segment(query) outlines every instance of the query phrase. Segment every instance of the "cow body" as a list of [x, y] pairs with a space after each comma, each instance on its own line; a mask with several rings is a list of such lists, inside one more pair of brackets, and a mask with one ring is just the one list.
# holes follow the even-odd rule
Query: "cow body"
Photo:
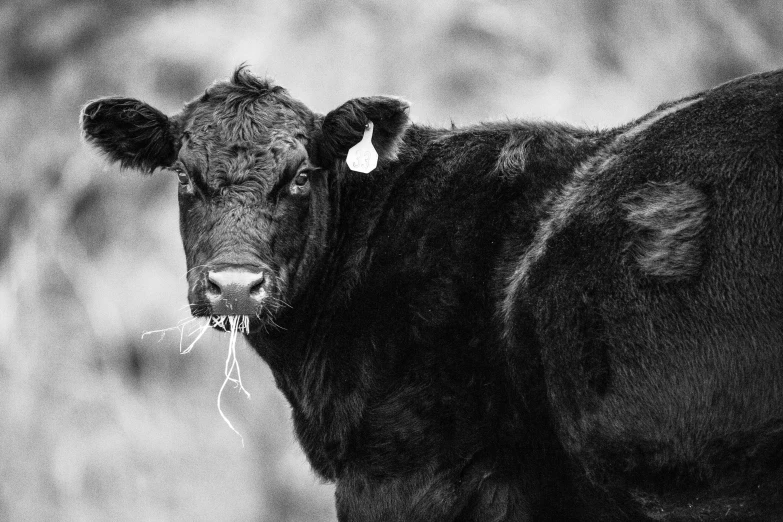
[[[600, 138], [590, 133], [562, 127], [506, 125], [445, 132], [413, 126], [406, 131], [406, 143], [422, 142], [424, 147], [403, 147], [394, 167], [380, 176], [343, 181], [328, 206], [342, 208], [326, 243], [334, 245], [305, 294], [275, 319], [285, 330], [258, 330], [249, 336], [250, 344], [269, 362], [279, 386], [291, 404], [296, 433], [316, 472], [337, 483], [338, 511], [347, 520], [451, 520], [460, 515], [466, 520], [525, 520], [530, 509], [568, 517], [559, 504], [540, 506], [540, 484], [560, 480], [536, 461], [537, 455], [522, 448], [522, 442], [540, 444], [540, 451], [556, 452], [547, 445], [552, 436], [545, 422], [531, 418], [511, 400], [508, 374], [504, 370], [499, 323], [494, 313], [498, 286], [496, 261], [503, 250], [507, 229], [525, 221], [530, 229], [536, 218], [537, 203], [549, 189], [563, 182], [562, 176], [597, 149]], [[497, 166], [504, 146], [517, 141], [523, 135], [537, 160], [530, 163], [530, 176], [509, 175]], [[531, 442], [518, 435], [533, 428], [544, 435]], [[488, 501], [498, 495], [508, 501]]]
[[666, 520], [780, 519], [783, 445], [783, 138], [783, 76], [776, 72], [741, 79], [664, 107], [628, 127], [574, 175], [556, 196], [536, 238], [521, 257], [506, 297], [510, 319], [515, 313], [538, 344], [548, 398], [560, 441], [588, 479], [590, 492], [617, 501], [617, 519], [624, 511]]
[[[102, 99], [86, 107], [82, 121], [87, 137], [123, 165], [144, 170], [172, 168], [180, 175], [181, 228], [188, 262], [191, 304], [195, 315], [225, 313], [224, 308], [254, 316], [248, 341], [268, 364], [292, 408], [296, 434], [316, 473], [336, 483], [339, 520], [668, 520], [771, 519], [783, 510], [779, 467], [783, 449], [782, 298], [783, 180], [780, 157], [783, 75], [776, 73], [747, 78], [657, 109], [631, 125], [606, 131], [587, 131], [561, 125], [514, 122], [445, 130], [407, 124], [406, 104], [390, 98], [358, 98], [324, 116], [314, 114], [279, 88], [239, 70], [229, 82], [218, 84], [171, 119], [132, 99]], [[380, 164], [371, 174], [352, 173], [345, 163], [347, 149], [358, 142], [368, 121], [373, 121]]]

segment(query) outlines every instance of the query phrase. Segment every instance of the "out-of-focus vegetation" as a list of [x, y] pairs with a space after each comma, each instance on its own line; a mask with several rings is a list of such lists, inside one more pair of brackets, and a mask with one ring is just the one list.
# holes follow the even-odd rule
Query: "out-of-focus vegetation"
[[333, 519], [333, 488], [317, 482], [293, 439], [288, 410], [264, 364], [243, 345], [239, 354], [250, 402], [235, 394], [224, 394], [224, 409], [245, 438], [245, 448], [220, 418], [215, 404], [228, 338], [214, 332], [188, 355], [180, 356], [178, 334], [141, 337], [142, 332], [170, 326], [187, 316], [185, 268], [178, 235], [175, 180], [160, 176], [146, 178], [108, 166], [81, 142], [77, 125], [80, 107], [90, 99], [109, 94], [133, 95], [170, 112], [245, 61], [255, 72], [272, 76], [311, 107], [324, 113], [353, 96], [383, 93], [401, 95], [412, 102], [412, 118], [418, 122], [457, 125], [498, 118], [558, 119], [596, 127], [626, 122], [665, 101], [746, 73], [779, 67], [783, 58], [783, 3], [773, 0], [672, 2], [533, 0], [525, 2], [411, 1], [236, 1], [219, 5], [207, 1], [17, 0], [0, 4], [0, 444], [0, 520], [247, 520], [296, 521]]

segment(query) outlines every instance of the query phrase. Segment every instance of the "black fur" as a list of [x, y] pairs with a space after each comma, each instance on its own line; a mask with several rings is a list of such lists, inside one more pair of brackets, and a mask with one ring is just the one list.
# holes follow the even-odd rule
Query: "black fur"
[[111, 161], [120, 163], [122, 167], [135, 169], [151, 173], [155, 168], [171, 164], [176, 156], [178, 145], [178, 128], [164, 114], [145, 103], [134, 99], [115, 97], [93, 101], [84, 108], [81, 115], [81, 126], [86, 139], [108, 155]]
[[[206, 291], [208, 270], [239, 267], [266, 274], [264, 306], [246, 312], [255, 315], [248, 341], [268, 364], [291, 406], [296, 434], [316, 473], [336, 483], [337, 518], [347, 521], [702, 520], [774, 520], [783, 513], [783, 307], [783, 190], [781, 140], [783, 72], [749, 77], [662, 107], [625, 127], [602, 132], [546, 123], [507, 122], [446, 130], [408, 124], [406, 103], [385, 96], [352, 100], [325, 116], [313, 113], [281, 88], [239, 69], [230, 81], [216, 84], [170, 119], [162, 145], [138, 142], [143, 131], [119, 126], [114, 104], [96, 102], [85, 109], [84, 132], [115, 161], [124, 161], [118, 150], [141, 150], [181, 143], [171, 164], [190, 176], [180, 189], [181, 230], [188, 264], [189, 298], [196, 316], [212, 313]], [[346, 151], [360, 140], [367, 121], [375, 122], [374, 143], [382, 159], [373, 175], [354, 175], [344, 163]], [[147, 168], [155, 161], [135, 159], [127, 164]]]
[[708, 210], [705, 196], [699, 191], [687, 184], [675, 182], [666, 184], [650, 183], [625, 197], [622, 205], [627, 212], [626, 221], [636, 226], [629, 247], [635, 261], [643, 272], [655, 277], [678, 279], [699, 275], [702, 264], [704, 231], [705, 221]]
[[522, 255], [518, 267], [526, 267], [513, 301], [510, 328], [523, 326], [528, 330], [516, 333], [537, 339], [549, 401], [548, 408], [560, 440], [583, 479], [578, 484], [581, 494], [605, 520], [783, 520], [783, 174], [783, 132], [783, 72], [774, 72], [743, 78], [692, 97], [684, 103], [667, 105], [627, 127], [582, 170], [552, 202], [553, 211], [543, 222], [547, 237]]

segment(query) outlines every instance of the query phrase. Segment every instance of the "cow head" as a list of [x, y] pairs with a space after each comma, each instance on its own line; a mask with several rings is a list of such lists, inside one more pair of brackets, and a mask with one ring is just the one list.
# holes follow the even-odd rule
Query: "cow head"
[[192, 313], [197, 316], [228, 315], [247, 315], [261, 323], [273, 323], [282, 306], [292, 303], [305, 288], [325, 250], [333, 219], [334, 195], [343, 176], [372, 176], [380, 173], [362, 174], [349, 172], [345, 164], [346, 152], [362, 139], [366, 124], [374, 122], [373, 144], [379, 155], [379, 171], [395, 159], [397, 148], [407, 124], [407, 103], [391, 97], [355, 98], [324, 116], [314, 113], [280, 87], [239, 68], [229, 81], [216, 83], [177, 114], [169, 116], [138, 100], [125, 98], [105, 98], [89, 103], [83, 110], [81, 123], [85, 138], [121, 166], [149, 173], [160, 171], [176, 174], [179, 184], [180, 229], [187, 260], [189, 295]]

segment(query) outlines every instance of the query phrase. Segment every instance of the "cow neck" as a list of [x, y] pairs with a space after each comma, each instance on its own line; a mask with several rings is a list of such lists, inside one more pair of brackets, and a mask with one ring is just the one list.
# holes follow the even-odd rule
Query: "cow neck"
[[278, 385], [292, 407], [297, 435], [315, 470], [324, 478], [335, 479], [344, 458], [351, 431], [359, 425], [366, 398], [366, 356], [357, 352], [352, 332], [337, 332], [330, 326], [337, 316], [344, 314], [371, 261], [367, 245], [387, 205], [387, 201], [402, 168], [399, 164], [382, 165], [370, 174], [348, 172], [341, 167], [330, 182], [329, 195], [329, 225], [326, 234], [328, 247], [314, 266], [308, 289], [294, 304], [285, 330], [271, 337], [262, 332], [250, 336], [250, 343], [269, 365]]
[[[374, 332], [372, 326], [351, 320], [350, 313], [361, 313], [351, 300], [361, 293], [365, 298], [372, 293], [364, 287], [370, 267], [377, 261], [368, 245], [383, 238], [378, 226], [391, 207], [399, 208], [400, 202], [394, 191], [408, 175], [418, 175], [409, 168], [432, 141], [433, 131], [415, 129], [413, 135], [406, 136], [406, 145], [397, 164], [384, 166], [370, 174], [350, 173], [344, 169], [334, 173], [330, 188], [330, 229], [327, 234], [329, 246], [315, 269], [308, 292], [296, 303], [288, 329], [270, 343], [268, 350], [259, 349], [258, 343], [253, 343], [269, 364], [281, 389], [291, 404], [298, 437], [313, 467], [326, 479], [335, 479], [350, 449], [352, 437], [361, 421], [372, 380], [379, 377], [373, 373], [373, 357], [387, 357], [385, 353], [375, 351], [376, 344], [382, 347], [381, 336], [395, 332]], [[525, 188], [525, 205], [533, 204], [528, 198], [539, 199], [561, 182], [560, 171], [573, 168], [598, 145], [588, 136], [574, 133], [573, 139], [556, 146], [543, 139], [537, 141], [534, 149], [536, 161], [529, 164], [529, 175], [534, 181], [519, 179], [520, 186]], [[507, 132], [527, 132], [528, 128], [511, 127], [499, 129], [478, 129], [484, 153], [497, 154], [508, 138]], [[470, 168], [472, 178], [494, 184], [492, 171], [486, 169], [482, 176]], [[464, 133], [457, 143], [475, 140], [474, 136]], [[545, 128], [530, 129], [548, 136], [553, 131]], [[513, 193], [503, 197], [513, 200]], [[379, 321], [388, 329], [387, 322]]]

